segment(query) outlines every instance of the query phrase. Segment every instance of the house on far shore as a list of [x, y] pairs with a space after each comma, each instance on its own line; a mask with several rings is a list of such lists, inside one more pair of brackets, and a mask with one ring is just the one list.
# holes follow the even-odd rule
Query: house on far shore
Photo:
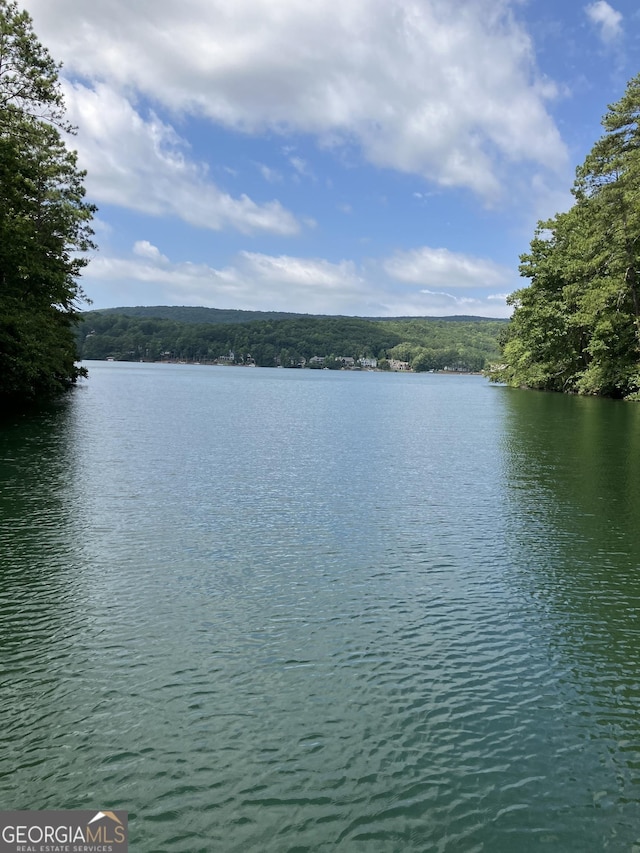
[[390, 359], [389, 361], [390, 369], [393, 371], [410, 371], [410, 363], [406, 361], [402, 361], [395, 359]]
[[[353, 357], [339, 356], [337, 357], [329, 357], [329, 362], [333, 365], [338, 364], [344, 369], [353, 369], [357, 367], [368, 368], [377, 368], [377, 359], [363, 357], [356, 360]], [[314, 356], [309, 359], [308, 364], [311, 367], [320, 367], [324, 365], [328, 357], [320, 356]]]

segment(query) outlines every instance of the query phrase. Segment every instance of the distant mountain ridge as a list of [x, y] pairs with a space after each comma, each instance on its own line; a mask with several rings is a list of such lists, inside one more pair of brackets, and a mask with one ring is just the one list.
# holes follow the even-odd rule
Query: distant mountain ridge
[[201, 306], [160, 306], [127, 306], [92, 310], [85, 313], [117, 314], [130, 317], [161, 319], [170, 320], [175, 322], [199, 324], [205, 323], [222, 324], [233, 324], [250, 322], [254, 320], [280, 320], [312, 316], [307, 314], [288, 312], [279, 312], [257, 311], [238, 309], [220, 309]]
[[261, 311], [238, 309], [220, 309], [201, 306], [126, 306], [92, 310], [84, 313], [118, 314], [122, 316], [171, 320], [176, 322], [200, 324], [204, 323], [223, 324], [236, 324], [257, 321], [287, 320], [299, 318], [316, 319], [338, 318], [343, 319], [359, 319], [380, 322], [423, 320], [438, 320], [448, 322], [507, 322], [498, 318], [488, 318], [469, 315], [454, 315], [443, 317], [416, 316], [378, 317], [353, 317], [346, 315], [315, 314], [295, 312]]

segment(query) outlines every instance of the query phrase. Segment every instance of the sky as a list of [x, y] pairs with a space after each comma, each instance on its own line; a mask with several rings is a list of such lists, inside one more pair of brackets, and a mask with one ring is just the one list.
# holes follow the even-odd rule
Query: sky
[[627, 0], [271, 0], [22, 0], [37, 36], [59, 63], [68, 116], [79, 130], [70, 141], [86, 174], [87, 199], [99, 207], [94, 223], [97, 245], [81, 281], [94, 309], [138, 305], [184, 305], [362, 316], [510, 316], [505, 296], [527, 283], [518, 273], [519, 256], [528, 249], [537, 222], [570, 207], [574, 172], [602, 132], [601, 117], [640, 70], [640, 6]]

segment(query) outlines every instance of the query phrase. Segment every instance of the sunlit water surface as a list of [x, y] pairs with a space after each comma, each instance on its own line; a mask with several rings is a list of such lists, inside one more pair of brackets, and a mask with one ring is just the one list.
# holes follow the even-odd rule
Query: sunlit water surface
[[131, 850], [140, 853], [351, 851], [413, 853], [640, 850], [640, 406], [494, 388], [478, 377], [90, 363], [90, 379], [51, 412], [0, 426], [0, 808], [121, 808], [130, 811]]

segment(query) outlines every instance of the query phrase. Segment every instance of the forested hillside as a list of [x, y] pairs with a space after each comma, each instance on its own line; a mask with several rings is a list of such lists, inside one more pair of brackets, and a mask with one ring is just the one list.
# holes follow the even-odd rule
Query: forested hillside
[[121, 314], [131, 317], [161, 319], [165, 319], [183, 323], [203, 323], [226, 324], [245, 323], [257, 320], [270, 320], [289, 319], [306, 315], [292, 312], [258, 311], [235, 309], [219, 309], [200, 306], [147, 306], [119, 307], [104, 309], [100, 313], [109, 314]]
[[[482, 370], [487, 361], [498, 356], [497, 337], [505, 322], [476, 319], [463, 320], [411, 319], [368, 320], [360, 318], [287, 315], [287, 319], [264, 319], [247, 322], [196, 323], [151, 317], [131, 316], [104, 311], [85, 312], [78, 334], [79, 348], [83, 359], [149, 360], [177, 360], [207, 362], [221, 360], [242, 363], [252, 362], [260, 366], [297, 366], [316, 357], [329, 359], [328, 366], [338, 366], [337, 358], [372, 358], [383, 360], [394, 359], [405, 362], [414, 370], [450, 369], [476, 371]], [[185, 309], [176, 307], [178, 317]]]
[[489, 370], [490, 378], [516, 386], [629, 399], [639, 399], [640, 395], [640, 74], [629, 83], [623, 99], [609, 107], [603, 121], [605, 131], [577, 171], [573, 191], [575, 202], [570, 210], [538, 225], [529, 253], [522, 257], [521, 274], [531, 280], [531, 284], [508, 297], [515, 310], [512, 320], [502, 339], [502, 362]]

